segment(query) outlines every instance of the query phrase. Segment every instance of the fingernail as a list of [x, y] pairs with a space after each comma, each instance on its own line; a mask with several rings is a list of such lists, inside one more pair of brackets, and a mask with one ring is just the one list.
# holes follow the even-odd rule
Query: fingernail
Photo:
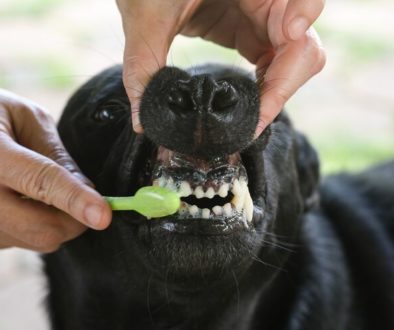
[[309, 26], [309, 22], [303, 17], [296, 17], [291, 21], [289, 25], [288, 30], [289, 37], [293, 40], [297, 40], [301, 38], [305, 33], [307, 30]]
[[85, 219], [87, 223], [89, 226], [94, 228], [98, 226], [101, 220], [102, 212], [103, 212], [102, 208], [98, 205], [90, 205], [85, 209], [84, 213]]

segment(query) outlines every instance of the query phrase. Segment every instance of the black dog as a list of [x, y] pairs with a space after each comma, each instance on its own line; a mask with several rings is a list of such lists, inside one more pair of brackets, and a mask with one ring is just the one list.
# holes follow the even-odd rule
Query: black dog
[[286, 329], [291, 330], [394, 329], [394, 161], [357, 175], [341, 175], [328, 178], [319, 186], [318, 157], [305, 138], [294, 130], [285, 114], [280, 115], [256, 142], [252, 138], [258, 115], [258, 88], [252, 79], [242, 72], [224, 67], [207, 65], [187, 72], [174, 68], [164, 68], [153, 77], [142, 98], [140, 116], [146, 134], [137, 136], [131, 130], [129, 104], [122, 83], [120, 66], [108, 69], [80, 88], [70, 100], [59, 123], [59, 130], [66, 147], [82, 169], [103, 195], [131, 195], [141, 186], [155, 184], [178, 190], [182, 197], [182, 208], [173, 216], [149, 220], [133, 212], [114, 213], [112, 225], [101, 232], [91, 230], [44, 258], [50, 291], [48, 300], [53, 330], [184, 329]]

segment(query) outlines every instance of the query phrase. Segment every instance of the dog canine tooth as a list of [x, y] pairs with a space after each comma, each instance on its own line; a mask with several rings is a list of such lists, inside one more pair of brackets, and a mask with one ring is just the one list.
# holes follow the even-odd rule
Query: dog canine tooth
[[210, 209], [206, 208], [205, 207], [202, 211], [202, 218], [207, 219], [209, 218], [210, 214]]
[[237, 211], [241, 211], [242, 210], [244, 206], [244, 201], [245, 195], [242, 191], [239, 195], [234, 195], [233, 199], [231, 200], [231, 204], [233, 204]]
[[209, 187], [207, 191], [205, 193], [205, 197], [210, 198], [208, 199], [212, 199], [214, 197], [215, 193], [214, 189], [211, 187]]
[[249, 192], [249, 190], [247, 190], [245, 195], [244, 206], [244, 207], [246, 214], [247, 221], [251, 222], [253, 218], [253, 202]]
[[186, 181], [182, 181], [180, 185], [178, 193], [180, 197], [186, 197], [192, 194], [192, 190], [189, 183]]
[[218, 206], [214, 206], [212, 209], [213, 213], [216, 215], [222, 215], [223, 212], [223, 208], [222, 207], [217, 205]]
[[225, 216], [230, 216], [232, 212], [232, 208], [230, 203], [226, 203], [223, 207], [223, 211]]
[[233, 183], [232, 189], [232, 193], [235, 195], [240, 195], [242, 191], [241, 189], [241, 185], [238, 179], [235, 179]]
[[221, 185], [218, 192], [218, 195], [223, 198], [227, 196], [229, 188], [229, 184], [227, 183], [225, 183]]
[[197, 186], [199, 187], [196, 187], [194, 191], [194, 196], [195, 194], [196, 198], [200, 199], [204, 197], [205, 195], [205, 194], [202, 187], [201, 186]]

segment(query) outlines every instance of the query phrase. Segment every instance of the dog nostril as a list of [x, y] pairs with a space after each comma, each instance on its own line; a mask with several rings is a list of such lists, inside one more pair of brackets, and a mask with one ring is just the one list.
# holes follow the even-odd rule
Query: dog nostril
[[212, 107], [213, 111], [217, 111], [226, 110], [226, 109], [234, 106], [238, 101], [238, 94], [234, 87], [230, 84], [229, 83], [224, 81], [220, 83], [219, 87], [216, 91], [212, 101]]

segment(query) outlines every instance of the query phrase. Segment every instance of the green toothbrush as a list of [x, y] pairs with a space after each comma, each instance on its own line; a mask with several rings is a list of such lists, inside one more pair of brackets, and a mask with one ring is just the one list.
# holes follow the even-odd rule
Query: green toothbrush
[[139, 189], [134, 196], [120, 197], [104, 197], [114, 211], [118, 211], [133, 210], [143, 215], [148, 218], [156, 218], [171, 215], [177, 212], [180, 206], [180, 198], [177, 193], [165, 188], [157, 186], [147, 186]]

